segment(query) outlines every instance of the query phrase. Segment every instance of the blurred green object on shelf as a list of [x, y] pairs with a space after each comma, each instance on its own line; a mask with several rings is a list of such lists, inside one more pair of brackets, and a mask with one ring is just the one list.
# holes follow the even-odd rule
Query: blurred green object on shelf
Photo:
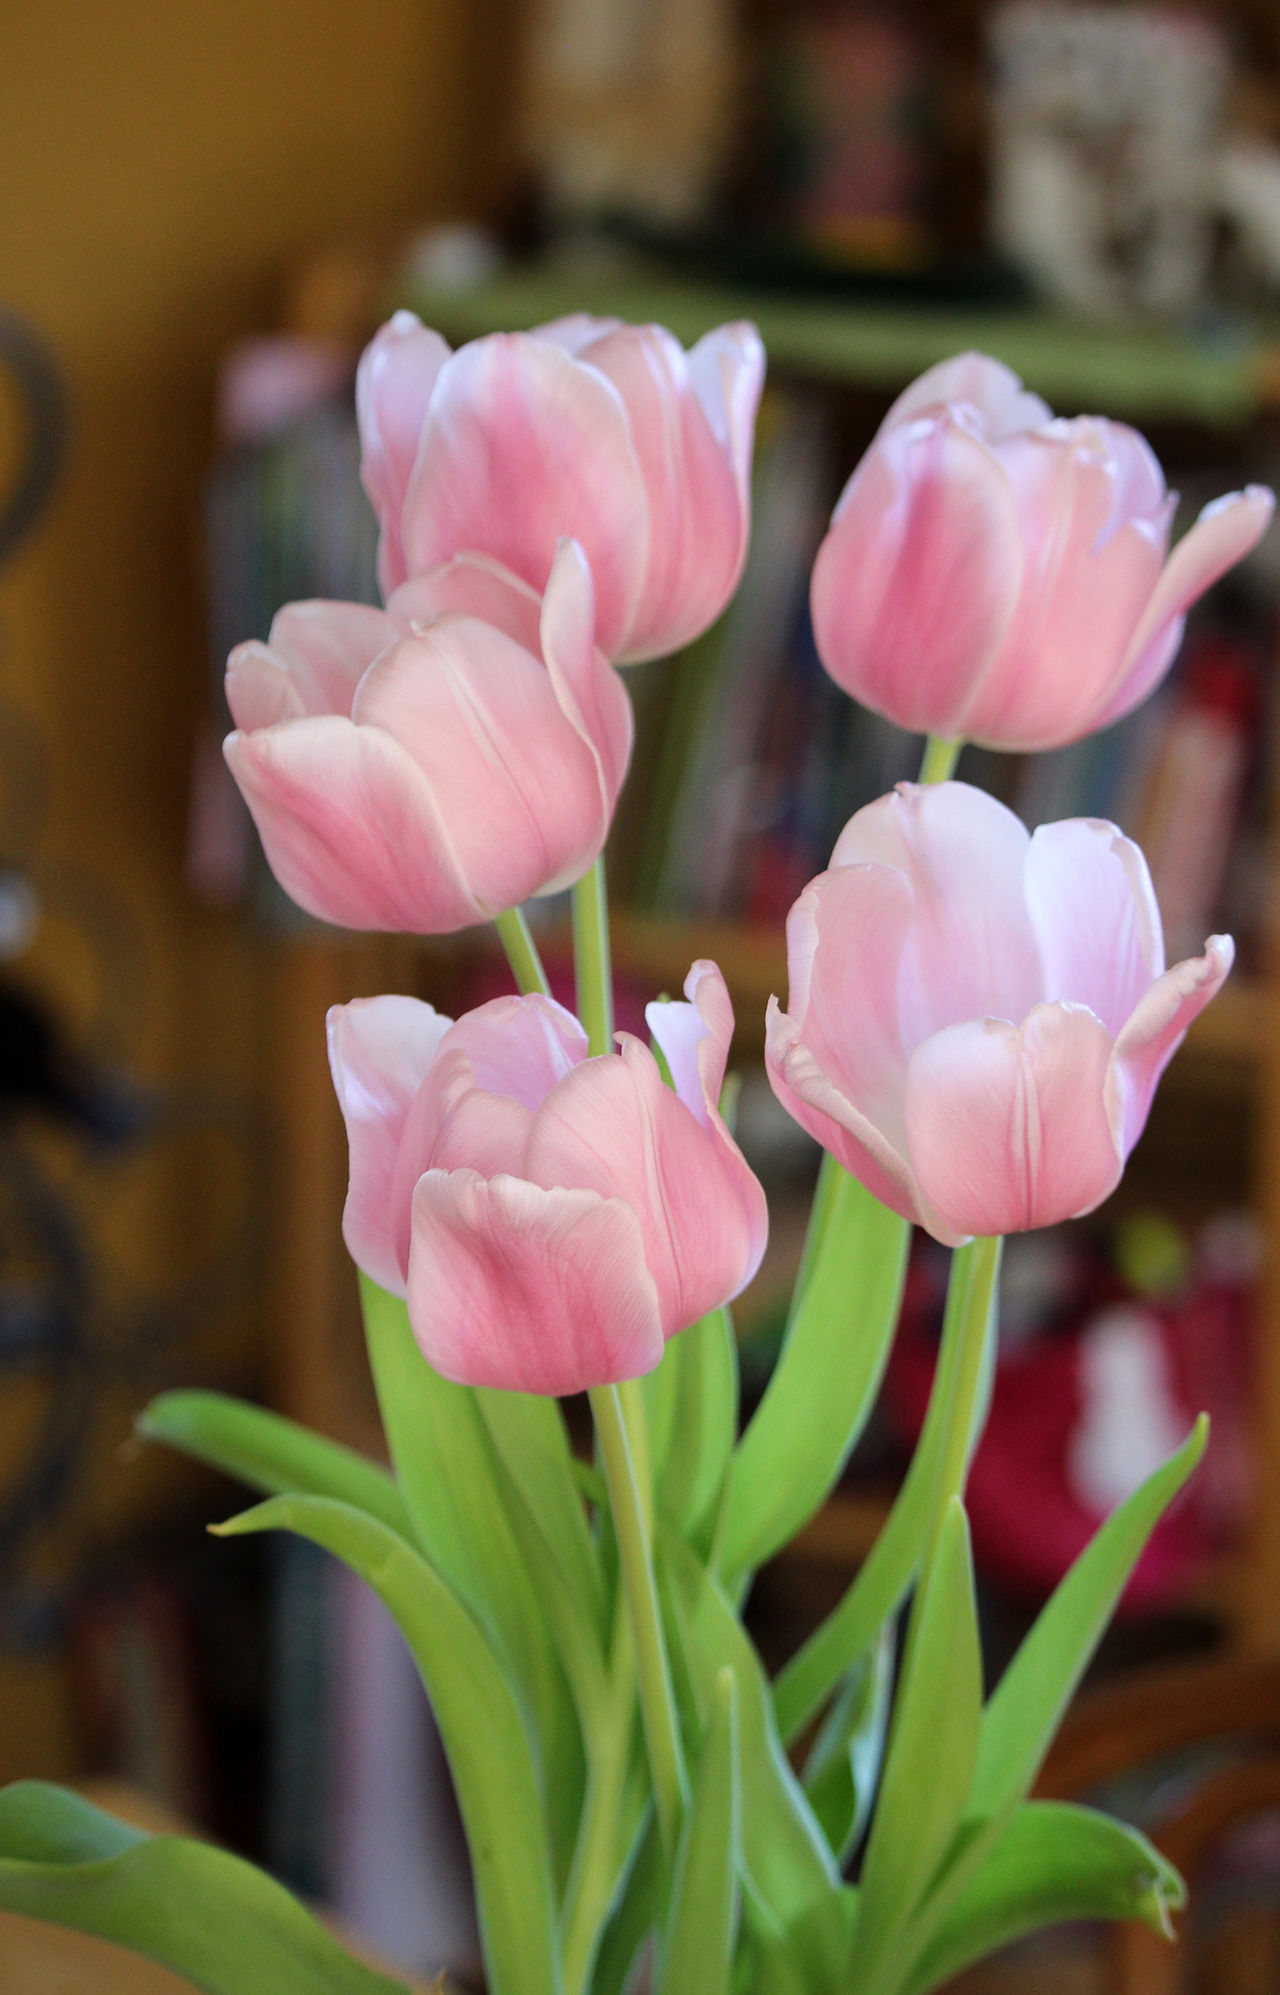
[[1153, 326], [1085, 324], [1035, 308], [931, 307], [809, 297], [688, 280], [668, 274], [608, 276], [529, 263], [468, 288], [427, 287], [403, 280], [393, 289], [392, 304], [409, 307], [456, 342], [499, 329], [525, 329], [578, 310], [665, 325], [687, 344], [718, 324], [747, 317], [757, 323], [775, 371], [847, 386], [894, 391], [924, 369], [959, 351], [977, 349], [1002, 359], [1036, 390], [1065, 411], [1102, 409], [1143, 420], [1191, 419], [1222, 426], [1239, 425], [1280, 404], [1280, 335], [1243, 321], [1197, 330]]

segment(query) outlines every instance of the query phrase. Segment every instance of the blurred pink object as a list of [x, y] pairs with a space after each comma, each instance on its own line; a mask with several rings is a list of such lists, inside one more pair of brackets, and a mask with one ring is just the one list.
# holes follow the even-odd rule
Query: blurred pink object
[[754, 422], [764, 374], [764, 349], [752, 325], [728, 325], [707, 334], [688, 354], [666, 330], [576, 315], [530, 333], [490, 334], [452, 353], [442, 338], [402, 310], [382, 328], [361, 359], [357, 385], [364, 482], [382, 527], [379, 563], [384, 594], [464, 551], [488, 553], [541, 592], [560, 536], [575, 536], [589, 559], [597, 592], [597, 640], [612, 660], [633, 661], [673, 652], [706, 629], [724, 608], [740, 577], [748, 538]]
[[225, 756], [255, 818], [269, 863], [284, 890], [306, 911], [341, 926], [440, 934], [489, 919], [535, 894], [554, 892], [581, 877], [602, 849], [630, 754], [633, 715], [621, 680], [593, 641], [593, 581], [580, 547], [563, 542], [542, 599], [491, 560], [463, 556], [396, 592], [387, 611], [350, 603], [290, 604], [275, 617], [269, 643], [237, 646], [227, 663], [227, 698], [238, 729], [225, 742]]
[[839, 837], [829, 870], [810, 883], [788, 916], [789, 1013], [770, 1000], [766, 1058], [775, 1093], [798, 1121], [879, 1198], [945, 1243], [1036, 1228], [1089, 1211], [1111, 1192], [1144, 1125], [1158, 1080], [1191, 1022], [1219, 990], [1234, 959], [1230, 938], [1211, 937], [1204, 956], [1165, 970], [1161, 924], [1142, 853], [1110, 824], [1082, 818], [1044, 826], [1032, 836], [1002, 804], [965, 784], [907, 785], [855, 814]]
[[1274, 495], [1258, 485], [1214, 501], [1165, 560], [1175, 499], [1147, 442], [1134, 429], [1099, 418], [1059, 419], [1000, 362], [972, 353], [931, 368], [898, 399], [837, 504], [811, 580], [816, 645], [828, 671], [849, 694], [907, 729], [1009, 749], [1036, 750], [1062, 745], [1122, 718], [1158, 685], [1177, 651], [1189, 607], [1256, 544], [1273, 515]]
[[689, 1003], [653, 1003], [646, 1015], [675, 1082], [668, 1088], [650, 1048], [622, 1033], [620, 1052], [589, 1059], [583, 1029], [566, 1009], [544, 996], [497, 998], [453, 1023], [417, 1000], [393, 996], [356, 1001], [329, 1013], [330, 1059], [352, 1151], [343, 1233], [355, 1261], [375, 1282], [406, 1297], [415, 1334], [430, 1364], [451, 1380], [558, 1395], [643, 1374], [659, 1363], [666, 1339], [737, 1294], [759, 1266], [768, 1229], [764, 1194], [717, 1111], [734, 1014], [716, 965], [700, 961], [685, 981]]
[[314, 337], [279, 335], [243, 341], [230, 352], [219, 373], [216, 418], [221, 439], [230, 444], [252, 445], [261, 443], [302, 421], [349, 389], [353, 354], [341, 343]]

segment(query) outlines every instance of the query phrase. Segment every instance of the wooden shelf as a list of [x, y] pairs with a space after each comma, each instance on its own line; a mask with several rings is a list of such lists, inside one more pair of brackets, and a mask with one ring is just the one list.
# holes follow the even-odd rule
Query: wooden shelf
[[1079, 324], [1041, 311], [977, 308], [935, 308], [800, 297], [689, 280], [666, 273], [618, 278], [530, 264], [463, 291], [397, 284], [390, 303], [409, 306], [456, 342], [503, 328], [521, 329], [579, 311], [664, 324], [687, 344], [720, 323], [749, 317], [761, 331], [772, 366], [780, 371], [840, 385], [895, 392], [924, 368], [973, 347], [1000, 357], [1064, 411], [1103, 409], [1135, 418], [1193, 420], [1231, 427], [1280, 404], [1280, 331], [1245, 322], [1204, 335], [1159, 327], [1122, 327]]

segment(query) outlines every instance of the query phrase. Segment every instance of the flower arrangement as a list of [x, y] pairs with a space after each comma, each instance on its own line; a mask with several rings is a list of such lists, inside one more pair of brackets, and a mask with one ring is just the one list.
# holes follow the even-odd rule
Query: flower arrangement
[[[687, 353], [663, 330], [578, 318], [460, 349], [399, 313], [368, 348], [357, 380], [365, 484], [379, 519], [385, 608], [295, 603], [228, 662], [229, 759], [279, 881], [302, 907], [333, 924], [434, 934], [496, 922], [518, 989], [453, 1021], [414, 999], [373, 995], [330, 1014], [330, 1062], [351, 1148], [344, 1235], [357, 1268], [391, 1471], [267, 1412], [209, 1393], [168, 1393], [142, 1415], [141, 1430], [233, 1473], [265, 1498], [220, 1532], [297, 1531], [362, 1573], [397, 1617], [435, 1708], [469, 1837], [490, 1995], [922, 1995], [1006, 1940], [1062, 1918], [1139, 1918], [1166, 1932], [1182, 1883], [1141, 1834], [1097, 1812], [1028, 1798], [1054, 1731], [1153, 1526], [1203, 1452], [1204, 1424], [1100, 1529], [985, 1702], [963, 1491], [994, 1364], [1001, 1236], [1089, 1212], [1117, 1185], [1166, 1063], [1232, 967], [1228, 937], [1169, 969], [1144, 856], [1114, 825], [1081, 820], [1026, 830], [990, 796], [950, 778], [961, 739], [1026, 750], [1071, 741], [1134, 707], [1169, 668], [1189, 603], [1260, 538], [1273, 500], [1257, 487], [1213, 504], [1166, 559], [1173, 500], [1143, 438], [1103, 419], [1058, 420], [999, 363], [972, 354], [932, 369], [898, 401], [839, 503], [813, 572], [813, 622], [824, 664], [849, 693], [927, 737], [920, 780], [858, 812], [788, 918], [789, 999], [769, 1005], [766, 1064], [776, 1094], [826, 1152], [784, 1344], [765, 1397], [740, 1435], [732, 1304], [762, 1259], [766, 1198], [732, 1135], [731, 999], [713, 962], [693, 963], [682, 1000], [648, 1006], [649, 1043], [613, 1030], [603, 851], [632, 744], [625, 662], [674, 650], [711, 624], [735, 589], [747, 543], [752, 437], [765, 359], [752, 327], [722, 327]], [[179, 1838], [144, 1838], [63, 1791], [27, 1782], [0, 1795], [0, 1906], [114, 1938], [220, 1995], [389, 1995], [401, 1985], [357, 1962], [280, 1886], [228, 1854]], [[752, 1577], [829, 1495], [872, 1409], [896, 1327], [912, 1225], [954, 1250], [940, 1357], [921, 1442], [881, 1535], [839, 1604], [771, 1682], [741, 1619]], [[552, 999], [521, 903], [572, 886], [577, 1015]], [[594, 1458], [574, 1459], [557, 1398], [585, 1391], [594, 1417]]]

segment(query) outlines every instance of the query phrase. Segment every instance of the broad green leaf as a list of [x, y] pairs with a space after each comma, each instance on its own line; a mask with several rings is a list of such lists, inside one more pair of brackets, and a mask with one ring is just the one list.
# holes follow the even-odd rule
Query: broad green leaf
[[992, 1817], [1028, 1794], [1063, 1715], [1156, 1522], [1199, 1464], [1207, 1441], [1208, 1421], [1202, 1415], [1182, 1448], [1112, 1513], [1056, 1589], [1001, 1679], [984, 1714], [969, 1817]]
[[[965, 1316], [965, 1301], [974, 1248], [971, 1244], [954, 1252], [939, 1357], [924, 1426], [906, 1475], [885, 1524], [841, 1602], [781, 1671], [774, 1685], [775, 1708], [782, 1736], [789, 1744], [816, 1715], [846, 1671], [866, 1652], [905, 1598], [917, 1570], [933, 1500], [936, 1453], [950, 1403]], [[983, 1404], [969, 1441], [971, 1453], [980, 1435]]]
[[737, 1875], [739, 1859], [740, 1810], [735, 1679], [731, 1668], [720, 1671], [677, 1856], [656, 1995], [728, 1995], [737, 1923]]
[[837, 1861], [841, 1866], [853, 1851], [869, 1819], [880, 1770], [889, 1715], [894, 1653], [893, 1627], [887, 1622], [869, 1652], [849, 1671], [810, 1752], [804, 1775], [804, 1787]]
[[675, 1356], [673, 1420], [659, 1471], [655, 1450], [654, 1467], [655, 1502], [661, 1514], [682, 1536], [703, 1548], [708, 1545], [724, 1488], [725, 1475], [737, 1434], [738, 1400], [738, 1360], [736, 1340], [728, 1310], [721, 1307], [670, 1341], [667, 1352]]
[[558, 1884], [562, 1886], [571, 1860], [584, 1778], [581, 1739], [573, 1702], [543, 1606], [538, 1575], [530, 1569], [510, 1515], [493, 1441], [474, 1389], [446, 1381], [427, 1364], [414, 1339], [404, 1302], [360, 1275], [360, 1289], [368, 1346], [382, 1418], [398, 1480], [420, 1549], [487, 1631], [525, 1710], [543, 1772]]
[[414, 1534], [402, 1496], [388, 1471], [365, 1457], [278, 1414], [218, 1392], [184, 1389], [160, 1395], [136, 1418], [136, 1429], [144, 1438], [166, 1442], [269, 1495], [297, 1492], [329, 1496], [364, 1510], [411, 1540]]
[[926, 1995], [975, 1961], [1018, 1937], [1053, 1924], [1081, 1920], [1140, 1920], [1154, 1931], [1171, 1938], [1170, 1912], [1185, 1903], [1185, 1889], [1177, 1872], [1139, 1832], [1097, 1811], [1068, 1804], [1031, 1802], [1017, 1809], [981, 1866], [956, 1901], [904, 1986], [904, 1995]]
[[898, 1321], [911, 1225], [882, 1205], [852, 1177], [840, 1171], [826, 1206], [825, 1220], [808, 1279], [801, 1288], [772, 1379], [732, 1458], [718, 1565], [728, 1585], [769, 1558], [812, 1516], [833, 1489], [873, 1407]]
[[396, 1620], [415, 1657], [433, 1708], [453, 1775], [471, 1854], [491, 1995], [561, 1995], [550, 1857], [541, 1790], [522, 1713], [487, 1636], [434, 1566], [376, 1520], [330, 1499], [286, 1495], [270, 1500], [219, 1528], [224, 1536], [285, 1528], [311, 1540], [341, 1559], [374, 1587]]
[[767, 1679], [758, 1655], [731, 1604], [691, 1550], [667, 1530], [657, 1533], [658, 1573], [671, 1649], [681, 1651], [681, 1666], [691, 1678], [702, 1725], [707, 1724], [721, 1670], [731, 1669], [738, 1688], [738, 1731], [744, 1884], [766, 1909], [777, 1930], [791, 1941], [817, 1987], [833, 1972], [843, 1946], [843, 1923], [839, 1900], [839, 1874], [827, 1844], [778, 1738]]
[[598, 1550], [592, 1538], [576, 1478], [564, 1418], [557, 1400], [544, 1396], [484, 1389], [475, 1391], [476, 1402], [502, 1464], [519, 1491], [557, 1561], [568, 1587], [581, 1603], [601, 1641], [606, 1638], [608, 1609]]
[[982, 1671], [967, 1520], [957, 1497], [947, 1510], [924, 1584], [891, 1729], [884, 1770], [861, 1873], [855, 1952], [859, 1976], [870, 1986], [930, 1886], [953, 1840], [969, 1796], [977, 1752], [982, 1700]]
[[404, 1986], [355, 1961], [286, 1890], [255, 1867], [221, 1850], [182, 1837], [142, 1835], [66, 1791], [34, 1782], [12, 1785], [0, 1793], [0, 1909], [111, 1941], [180, 1974], [208, 1995], [407, 1995]]

